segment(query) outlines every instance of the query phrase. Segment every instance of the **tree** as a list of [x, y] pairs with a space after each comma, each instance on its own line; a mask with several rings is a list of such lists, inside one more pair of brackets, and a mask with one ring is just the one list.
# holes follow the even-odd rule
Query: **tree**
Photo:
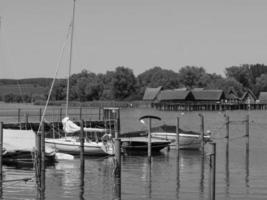
[[140, 86], [141, 87], [157, 87], [161, 86], [165, 89], [171, 89], [178, 88], [179, 86], [179, 79], [178, 74], [171, 70], [169, 70], [163, 69], [159, 67], [155, 67], [153, 68], [148, 70], [138, 75], [137, 79]]
[[260, 91], [267, 91], [267, 72], [266, 74], [262, 74], [260, 77], [256, 78], [255, 90], [255, 94], [258, 95]]
[[62, 80], [56, 80], [52, 91], [51, 98], [53, 100], [62, 100], [66, 98], [66, 82]]
[[245, 87], [250, 88], [252, 87], [251, 77], [250, 76], [249, 65], [243, 65], [241, 66], [235, 66], [229, 67], [225, 69], [225, 73], [227, 78], [233, 78], [237, 80], [239, 82]]
[[182, 67], [179, 71], [179, 78], [181, 82], [184, 86], [189, 88], [200, 87], [204, 87], [206, 86], [208, 77], [204, 68], [202, 67], [188, 66], [184, 66], [186, 67]]
[[115, 99], [122, 100], [128, 97], [136, 91], [136, 79], [134, 75], [132, 70], [128, 68], [121, 66], [122, 67], [117, 67], [113, 76], [112, 85], [112, 92]]
[[244, 88], [242, 84], [235, 79], [231, 77], [232, 78], [227, 78], [225, 79], [221, 77], [219, 79], [219, 77], [216, 79], [212, 79], [214, 80], [210, 81], [207, 87], [209, 89], [221, 89], [225, 92], [226, 92], [231, 88], [233, 88], [237, 93], [239, 97], [241, 97], [244, 91]]

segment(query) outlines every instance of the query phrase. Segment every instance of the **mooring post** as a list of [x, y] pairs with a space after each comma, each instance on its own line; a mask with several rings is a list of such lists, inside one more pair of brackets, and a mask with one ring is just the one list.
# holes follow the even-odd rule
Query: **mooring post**
[[80, 129], [80, 170], [83, 171], [84, 171], [84, 123], [82, 119], [80, 122], [81, 131]]
[[17, 119], [18, 119], [18, 123], [20, 123], [20, 114], [21, 110], [22, 109], [18, 108]]
[[0, 122], [0, 198], [2, 198], [2, 188], [3, 178], [2, 163], [3, 146], [3, 122]]
[[227, 115], [225, 115], [225, 117], [226, 123], [225, 121], [226, 125], [226, 134], [225, 138], [227, 138], [227, 142], [229, 142], [230, 126], [229, 128], [230, 123], [229, 116]]
[[177, 156], [179, 156], [179, 145], [180, 143], [179, 140], [180, 142], [179, 138], [180, 140], [179, 135], [179, 117], [177, 117], [176, 132], [176, 142]]
[[39, 130], [36, 134], [36, 152], [35, 156], [36, 154], [35, 160], [36, 158], [35, 169], [35, 174], [36, 178], [37, 190], [38, 199], [42, 198], [41, 197], [41, 193], [42, 195], [41, 190], [41, 130]]
[[179, 146], [180, 142], [179, 131], [179, 117], [177, 117], [176, 132], [177, 136], [176, 134], [176, 148], [177, 152], [176, 161], [176, 179], [177, 183], [176, 188], [177, 186], [176, 190], [176, 194], [178, 200], [179, 199], [180, 185], [180, 153]]
[[114, 171], [115, 181], [115, 189], [114, 187], [116, 199], [120, 200], [121, 198], [121, 139], [119, 138], [120, 136], [120, 130], [118, 124], [118, 118], [116, 118], [114, 122], [115, 134], [115, 167]]
[[204, 152], [204, 118], [203, 114], [200, 113], [199, 115], [201, 119], [200, 129], [201, 131], [200, 130], [201, 133], [201, 137], [200, 135], [201, 139], [201, 150], [203, 154]]
[[249, 115], [246, 115], [246, 120], [244, 121], [246, 121], [245, 125], [246, 127], [246, 131], [245, 136], [249, 138]]
[[99, 115], [99, 122], [101, 119], [101, 106], [100, 106], [98, 111]]
[[62, 119], [62, 108], [60, 108], [59, 111], [59, 121], [63, 120]]
[[79, 118], [81, 121], [82, 117], [82, 107], [80, 105], [79, 112]]
[[121, 177], [121, 139], [119, 138], [120, 136], [118, 125], [118, 121], [117, 119], [114, 121], [115, 125], [114, 123], [115, 131], [115, 169], [114, 173], [115, 177], [120, 179]]
[[210, 155], [210, 200], [215, 200], [216, 194], [215, 196], [216, 190], [216, 143], [210, 143], [212, 146], [212, 151]]
[[28, 127], [29, 120], [28, 119], [28, 115], [29, 115], [26, 111], [25, 116], [25, 129], [29, 128]]
[[80, 132], [80, 199], [84, 199], [84, 123], [82, 119], [80, 122], [81, 131]]
[[149, 123], [148, 124], [148, 160], [151, 161], [151, 118], [148, 118], [149, 122], [148, 120]]
[[44, 197], [45, 189], [45, 131], [44, 124], [42, 121], [41, 126], [41, 196]]
[[39, 122], [41, 122], [42, 118], [42, 108], [40, 108], [39, 111]]

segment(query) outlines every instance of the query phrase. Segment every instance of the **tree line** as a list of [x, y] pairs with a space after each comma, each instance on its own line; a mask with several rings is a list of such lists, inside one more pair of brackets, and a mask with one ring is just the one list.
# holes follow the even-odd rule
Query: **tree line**
[[[217, 89], [221, 89], [227, 92], [230, 88], [234, 88], [238, 95], [242, 95], [245, 91], [249, 89], [254, 92], [255, 95], [258, 95], [260, 91], [267, 91], [267, 67], [263, 64], [246, 64], [238, 66], [233, 66], [225, 68], [225, 77], [222, 76], [215, 73], [207, 73], [203, 67], [191, 66], [185, 66], [181, 68], [176, 72], [172, 70], [163, 69], [160, 67], [154, 67], [136, 76], [134, 74], [132, 69], [122, 66], [118, 67], [113, 71], [108, 71], [104, 74], [97, 74], [84, 70], [80, 73], [74, 74], [70, 77], [70, 100], [88, 101], [97, 100], [141, 100], [143, 96], [146, 87], [157, 87], [161, 86], [165, 89], [172, 89], [184, 87], [190, 89], [194, 88]], [[52, 95], [52, 99], [57, 100], [63, 100], [66, 95], [66, 81], [61, 79], [56, 82]]]
[[[137, 76], [135, 76], [132, 69], [122, 66], [117, 67], [114, 71], [108, 71], [104, 74], [100, 73], [96, 74], [85, 69], [79, 73], [71, 75], [70, 80], [70, 100], [81, 101], [106, 100], [129, 100], [141, 100], [143, 96], [146, 87], [158, 87], [162, 85], [163, 89], [188, 88], [222, 89], [226, 92], [232, 87], [240, 97], [248, 88], [257, 96], [260, 91], [267, 91], [267, 67], [263, 64], [244, 64], [239, 66], [233, 66], [225, 68], [225, 76], [214, 73], [207, 73], [203, 67], [193, 66], [185, 66], [181, 68], [176, 72], [172, 70], [168, 70], [157, 66], [145, 71]], [[51, 96], [51, 100], [64, 100], [66, 97], [66, 87], [67, 83], [65, 79], [57, 79], [53, 88]], [[23, 79], [23, 82], [47, 87], [47, 93], [41, 96], [43, 99], [47, 98], [49, 89], [52, 79], [42, 78], [44, 79]], [[13, 99], [21, 101], [23, 98], [19, 98], [9, 93], [6, 99], [10, 102]], [[11, 81], [9, 80], [0, 80], [0, 84], [4, 84]], [[24, 99], [30, 100], [28, 98], [24, 97]]]

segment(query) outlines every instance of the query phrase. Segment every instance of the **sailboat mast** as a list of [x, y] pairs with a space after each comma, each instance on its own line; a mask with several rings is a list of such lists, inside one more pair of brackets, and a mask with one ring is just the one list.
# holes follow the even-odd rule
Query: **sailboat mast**
[[75, 14], [75, 6], [76, 0], [73, 0], [73, 13], [71, 25], [71, 32], [70, 49], [69, 66], [68, 74], [67, 85], [66, 103], [66, 116], [68, 116], [69, 99], [70, 87], [70, 79], [72, 63], [72, 57], [73, 51], [72, 53], [73, 45], [73, 40], [74, 30]]

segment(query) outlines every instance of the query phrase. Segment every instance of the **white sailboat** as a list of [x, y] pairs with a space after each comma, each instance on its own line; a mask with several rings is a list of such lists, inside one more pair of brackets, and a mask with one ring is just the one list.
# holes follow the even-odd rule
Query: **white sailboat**
[[[113, 142], [110, 136], [106, 133], [106, 129], [94, 128], [89, 128], [85, 127], [84, 129], [85, 135], [84, 150], [84, 154], [88, 156], [95, 156], [114, 155], [114, 147]], [[55, 151], [69, 154], [74, 155], [79, 155], [80, 153], [80, 140], [78, 136], [73, 135], [73, 134], [78, 133], [81, 129], [79, 126], [74, 123], [67, 117], [66, 117], [62, 120], [64, 132], [66, 133], [66, 137], [56, 138], [46, 138], [45, 140], [46, 146], [56, 150]], [[72, 134], [72, 137], [67, 135]]]
[[[81, 130], [79, 126], [78, 126], [69, 119], [68, 114], [69, 94], [70, 84], [70, 80], [69, 80], [71, 72], [72, 60], [72, 49], [73, 39], [75, 12], [75, 0], [73, 0], [74, 4], [73, 5], [73, 13], [71, 25], [71, 35], [70, 52], [69, 71], [67, 84], [66, 107], [66, 117], [62, 120], [64, 132], [65, 132], [65, 137], [57, 138], [46, 138], [45, 141], [46, 147], [54, 148], [56, 152], [60, 152], [75, 155], [80, 155], [80, 140], [78, 136], [73, 135]], [[110, 136], [105, 129], [93, 128], [84, 128], [85, 134], [84, 151], [84, 155], [91, 156], [95, 156], [114, 155], [114, 147], [113, 142]]]

